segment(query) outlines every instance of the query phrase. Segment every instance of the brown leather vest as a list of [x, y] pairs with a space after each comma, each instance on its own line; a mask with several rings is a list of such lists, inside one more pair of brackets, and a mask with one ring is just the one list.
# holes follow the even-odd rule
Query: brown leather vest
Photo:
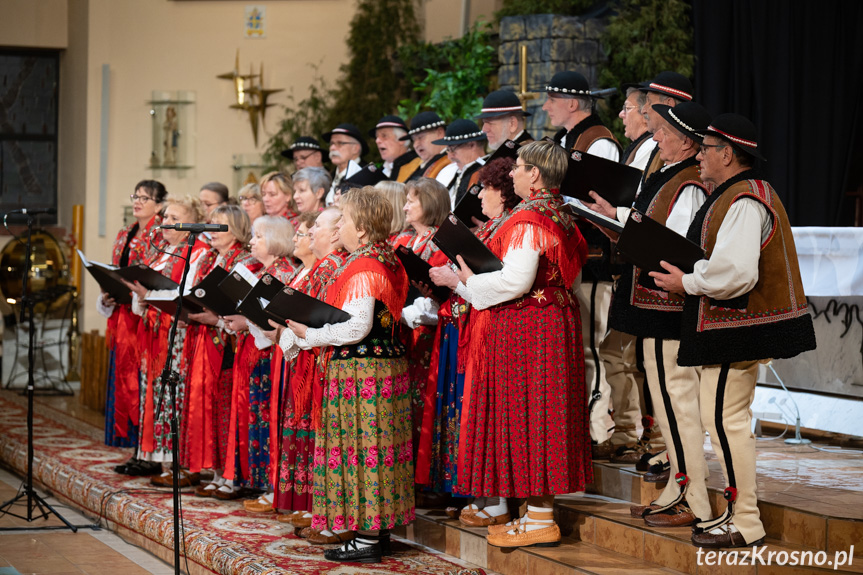
[[601, 125], [598, 125], [588, 128], [578, 136], [572, 150], [577, 151], [586, 152], [591, 145], [597, 141], [603, 139], [608, 139], [615, 143], [620, 152], [620, 145], [609, 129]]
[[687, 296], [679, 357], [679, 365], [707, 365], [776, 358], [787, 358], [815, 348], [815, 337], [800, 274], [796, 249], [787, 214], [775, 191], [766, 181], [751, 179], [734, 183], [709, 207], [700, 230], [701, 244], [709, 258], [715, 246], [718, 233], [731, 205], [740, 198], [751, 198], [762, 203], [772, 218], [772, 228], [769, 236], [762, 245], [758, 266], [758, 280], [751, 292], [730, 300], [717, 301], [705, 296]]
[[451, 163], [448, 157], [444, 155], [425, 170], [423, 177], [431, 178], [434, 179], [439, 173], [442, 169]]

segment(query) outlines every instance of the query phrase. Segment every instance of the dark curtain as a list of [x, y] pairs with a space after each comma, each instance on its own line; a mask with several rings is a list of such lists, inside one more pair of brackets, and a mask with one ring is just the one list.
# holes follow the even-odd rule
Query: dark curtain
[[751, 119], [759, 130], [759, 145], [768, 161], [760, 166], [780, 196], [794, 226], [854, 226], [854, 200], [846, 195], [863, 187], [863, 0], [822, 0], [815, 2], [780, 0], [693, 0], [693, 19], [696, 61], [695, 83], [696, 99], [712, 113], [737, 112]]

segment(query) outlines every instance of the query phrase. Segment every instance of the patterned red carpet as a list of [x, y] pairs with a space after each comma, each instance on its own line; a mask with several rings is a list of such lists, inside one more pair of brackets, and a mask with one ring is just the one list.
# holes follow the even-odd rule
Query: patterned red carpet
[[[83, 509], [88, 516], [98, 516], [126, 538], [170, 562], [172, 557], [173, 535], [171, 491], [151, 488], [147, 478], [132, 478], [114, 473], [112, 468], [129, 457], [129, 450], [106, 447], [102, 442], [103, 431], [37, 402], [34, 423], [34, 477], [62, 500], [66, 500]], [[393, 541], [394, 556], [372, 566], [332, 563], [323, 558], [324, 547], [310, 545], [291, 534], [292, 528], [276, 521], [274, 516], [251, 514], [244, 510], [240, 501], [223, 501], [196, 497], [189, 492], [182, 496], [186, 552], [191, 573], [203, 573], [271, 575], [286, 573], [305, 575], [379, 575], [401, 573], [467, 575], [483, 575], [483, 570], [464, 567], [450, 558], [428, 552], [400, 541]], [[26, 469], [26, 403], [23, 398], [5, 395], [0, 398], [0, 461], [22, 474]]]

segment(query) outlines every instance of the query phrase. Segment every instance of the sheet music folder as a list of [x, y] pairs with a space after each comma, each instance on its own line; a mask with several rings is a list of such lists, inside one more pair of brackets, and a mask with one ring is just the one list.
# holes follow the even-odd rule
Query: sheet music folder
[[269, 314], [277, 321], [284, 324], [288, 319], [315, 328], [319, 328], [327, 324], [341, 323], [350, 319], [351, 315], [344, 311], [290, 287], [285, 287], [278, 292], [264, 309]]
[[457, 263], [456, 256], [461, 255], [465, 262], [474, 273], [478, 274], [499, 271], [503, 267], [502, 263], [468, 228], [465, 224], [451, 213], [445, 220], [433, 237], [432, 240], [439, 248], [453, 263]]
[[178, 284], [169, 278], [154, 270], [144, 264], [140, 264], [119, 269], [115, 272], [121, 277], [132, 283], [136, 281], [149, 290], [175, 290], [179, 288]]
[[228, 271], [217, 265], [208, 275], [192, 288], [190, 292], [185, 295], [186, 300], [211, 310], [217, 315], [222, 316], [231, 315], [236, 313], [236, 302], [228, 297], [219, 289], [219, 285], [228, 275]]
[[132, 300], [131, 291], [123, 284], [121, 276], [117, 275], [118, 267], [88, 260], [82, 251], [79, 248], [77, 251], [78, 255], [86, 269], [99, 285], [101, 290], [109, 295], [118, 304], [131, 304]]
[[441, 302], [447, 299], [451, 293], [450, 289], [444, 286], [438, 286], [432, 282], [429, 276], [431, 265], [420, 257], [404, 246], [398, 246], [394, 251], [401, 262], [410, 280], [424, 283], [430, 287], [435, 298]]
[[642, 174], [641, 170], [591, 154], [574, 151], [570, 154], [568, 161], [568, 168], [560, 188], [562, 194], [574, 197], [585, 202], [594, 202], [588, 192], [595, 191], [613, 206], [617, 207], [621, 206], [628, 207], [632, 205]]
[[573, 200], [564, 204], [563, 208], [567, 210], [575, 216], [586, 219], [602, 227], [618, 233], [622, 232], [624, 228], [624, 224], [622, 224], [616, 219], [609, 218], [590, 209], [577, 199]]
[[237, 312], [266, 331], [269, 331], [273, 329], [268, 320], [273, 319], [271, 314], [266, 312], [260, 302], [260, 298], [270, 301], [286, 286], [283, 283], [270, 274], [264, 274], [260, 280], [251, 289], [244, 299], [242, 300], [237, 308]]
[[633, 209], [617, 243], [617, 251], [622, 257], [646, 271], [667, 272], [659, 263], [662, 260], [674, 265], [687, 273], [691, 273], [695, 263], [705, 257], [704, 251], [700, 247], [681, 235], [661, 224], [637, 210]]

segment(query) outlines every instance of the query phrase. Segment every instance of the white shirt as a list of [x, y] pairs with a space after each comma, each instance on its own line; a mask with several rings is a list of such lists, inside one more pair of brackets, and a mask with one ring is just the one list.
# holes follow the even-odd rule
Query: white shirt
[[763, 204], [752, 198], [741, 198], [730, 206], [717, 234], [716, 243], [710, 258], [696, 262], [693, 273], [684, 275], [682, 280], [685, 291], [692, 295], [703, 295], [719, 300], [725, 300], [740, 296], [752, 290], [758, 280], [758, 267], [762, 243], [767, 240], [772, 228], [772, 218]]
[[342, 309], [351, 315], [349, 320], [335, 324], [327, 324], [320, 328], [307, 328], [306, 338], [299, 338], [289, 329], [285, 329], [282, 333], [279, 343], [286, 359], [291, 360], [298, 354], [299, 350], [307, 350], [315, 347], [338, 346], [354, 344], [359, 342], [370, 333], [373, 325], [375, 298], [369, 296], [355, 299], [346, 303]]
[[639, 147], [636, 151], [633, 161], [629, 164], [630, 166], [644, 171], [646, 169], [651, 153], [658, 143], [649, 136]]
[[353, 159], [348, 162], [346, 169], [342, 171], [337, 171], [331, 185], [331, 187], [326, 197], [325, 202], [327, 206], [333, 205], [335, 191], [341, 181], [354, 175], [362, 169], [358, 162]]
[[[682, 190], [668, 219], [665, 225], [685, 237], [689, 226], [695, 214], [706, 199], [702, 190], [696, 186], [692, 185], [688, 185]], [[620, 206], [616, 208], [616, 216], [619, 222], [625, 224], [629, 217], [631, 207]], [[659, 171], [662, 172], [680, 163], [679, 161], [674, 163], [663, 166]], [[687, 214], [675, 217], [675, 209], [681, 210], [679, 214]], [[688, 215], [686, 205], [691, 209], [691, 215]], [[678, 208], [676, 207], [682, 202], [684, 203]]]
[[454, 163], [450, 163], [442, 168], [438, 173], [435, 179], [444, 186], [448, 188], [450, 184], [454, 179], [458, 171], [458, 166]]

